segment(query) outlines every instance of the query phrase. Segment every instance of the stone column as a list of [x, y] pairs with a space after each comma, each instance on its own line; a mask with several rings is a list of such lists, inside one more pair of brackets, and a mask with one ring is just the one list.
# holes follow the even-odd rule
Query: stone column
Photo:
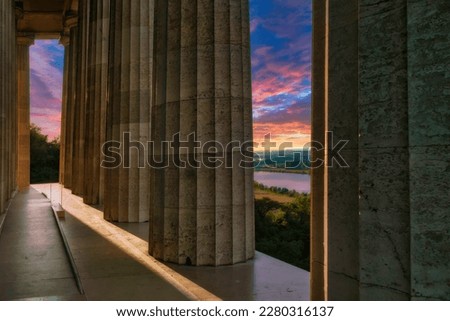
[[75, 101], [77, 77], [77, 57], [78, 35], [78, 18], [76, 14], [72, 13], [65, 18], [65, 27], [68, 31], [69, 41], [69, 45], [65, 54], [65, 67], [66, 73], [65, 77], [66, 83], [64, 86], [66, 92], [63, 96], [65, 100], [63, 102], [63, 112], [65, 112], [65, 117], [63, 118], [64, 134], [64, 186], [69, 189], [72, 188], [73, 161], [74, 127]]
[[68, 97], [68, 82], [69, 76], [70, 54], [71, 50], [70, 45], [70, 30], [66, 27], [60, 39], [60, 44], [64, 45], [64, 60], [63, 79], [62, 102], [61, 125], [60, 148], [60, 167], [59, 178], [60, 184], [65, 185], [65, 169], [66, 159], [65, 161], [66, 153], [65, 151], [66, 147], [67, 109]]
[[[357, 280], [359, 273], [358, 241], [359, 237], [358, 226], [358, 121], [358, 91], [353, 89], [358, 87], [358, 0], [339, 1], [314, 1], [314, 20], [313, 69], [312, 148], [313, 163], [312, 175], [311, 256], [311, 298], [315, 300], [333, 299], [350, 300], [358, 298], [359, 286]], [[342, 163], [333, 158], [332, 150], [339, 140], [348, 140], [346, 147], [342, 154], [346, 163]]]
[[[379, 300], [448, 299], [448, 275], [449, 263], [447, 251], [449, 240], [447, 231], [450, 225], [446, 216], [449, 207], [448, 152], [450, 133], [448, 125], [450, 99], [441, 84], [448, 83], [448, 35], [450, 6], [442, 1], [432, 5], [423, 5], [416, 1], [402, 0], [374, 4], [369, 0], [336, 1], [315, 1], [314, 15], [313, 110], [313, 138], [325, 146], [324, 152], [315, 150], [313, 156], [323, 156], [326, 167], [314, 169], [312, 177], [312, 231], [311, 298], [317, 300]], [[332, 152], [340, 140], [348, 140], [344, 148], [339, 150], [344, 162]]]
[[[138, 0], [134, 1], [112, 0], [111, 7], [109, 73], [108, 87], [109, 95], [106, 135], [106, 140], [122, 142], [122, 163], [115, 168], [106, 169], [105, 178], [105, 201], [104, 208], [105, 218], [112, 221], [127, 222], [140, 222], [147, 221], [149, 216], [149, 191], [150, 187], [149, 170], [143, 163], [146, 154], [144, 146], [150, 138], [150, 117], [153, 41], [153, 0]], [[124, 140], [123, 138], [128, 132], [130, 136]]]
[[[5, 152], [5, 146], [4, 140], [6, 129], [4, 125], [6, 118], [4, 109], [6, 98], [6, 94], [3, 88], [0, 88], [0, 153], [0, 214], [2, 214], [4, 210], [7, 199], [5, 195], [4, 189], [5, 181], [5, 171], [4, 167], [6, 163], [4, 158]], [[3, 1], [0, 5], [0, 43], [2, 47], [7, 42], [6, 37], [6, 33], [7, 31], [4, 25], [4, 17], [7, 13], [6, 9], [6, 5]], [[3, 55], [0, 55], [0, 80], [3, 85], [5, 78], [6, 80], [6, 73], [3, 69], [4, 65], [4, 60]]]
[[[246, 261], [254, 256], [253, 170], [238, 166], [244, 158], [238, 148], [231, 148], [233, 142], [238, 145], [252, 139], [252, 113], [249, 38], [249, 9], [247, 0], [193, 1], [172, 1], [156, 0], [155, 23], [154, 103], [152, 113], [152, 139], [156, 144], [151, 156], [168, 162], [167, 168], [153, 168], [151, 189], [152, 203], [150, 226], [149, 253], [158, 259], [181, 264], [206, 265], [225, 265]], [[161, 147], [164, 141], [174, 141], [170, 149]], [[202, 149], [195, 148], [194, 138], [206, 148]], [[172, 139], [179, 134], [178, 139]]]
[[26, 34], [17, 34], [17, 99], [18, 121], [18, 157], [17, 162], [18, 166], [17, 179], [17, 183], [19, 190], [22, 190], [28, 188], [30, 184], [30, 76], [29, 53], [29, 48], [34, 42], [34, 36]]
[[4, 82], [8, 94], [9, 116], [7, 117], [9, 120], [8, 136], [9, 144], [9, 161], [7, 197], [10, 199], [17, 189], [17, 150], [18, 146], [17, 142], [18, 132], [18, 126], [17, 117], [18, 115], [16, 99], [17, 101], [17, 74], [16, 51], [16, 21], [22, 17], [22, 12], [10, 7], [12, 10], [7, 13], [6, 20], [6, 28], [8, 33], [6, 37], [7, 42], [5, 47], [6, 49], [6, 60], [5, 69], [9, 75], [10, 79]]
[[[8, 199], [6, 189], [7, 171], [6, 167], [7, 163], [6, 155], [7, 156], [6, 138], [7, 132], [7, 106], [8, 94], [6, 89], [1, 86], [0, 91], [0, 99], [1, 97], [0, 106], [0, 153], [0, 214], [2, 214], [5, 208], [5, 204]], [[5, 3], [0, 3], [0, 43], [2, 47], [7, 43], [7, 32], [9, 31], [6, 25], [6, 18], [8, 11]], [[3, 49], [0, 56], [0, 82], [3, 84], [7, 78], [5, 67], [7, 58], [3, 56]]]
[[89, 29], [90, 36], [88, 50], [88, 63], [87, 96], [86, 115], [85, 119], [86, 125], [85, 139], [84, 184], [83, 199], [86, 204], [103, 204], [104, 186], [104, 169], [100, 166], [102, 158], [101, 148], [106, 138], [106, 116], [107, 90], [109, 35], [109, 13], [110, 0], [104, 0], [100, 1], [91, 1]]
[[76, 74], [75, 95], [74, 108], [75, 106], [73, 136], [72, 167], [72, 183], [71, 190], [74, 195], [83, 196], [84, 178], [84, 172], [85, 168], [84, 163], [85, 123], [85, 119], [87, 96], [87, 64], [88, 44], [90, 36], [89, 33], [89, 12], [90, 0], [83, 0], [78, 2], [78, 28], [76, 52]]
[[14, 5], [10, 2], [2, 2], [0, 5], [0, 81], [1, 85], [0, 91], [0, 215], [5, 209], [6, 203], [11, 197], [16, 188], [17, 148], [17, 115], [16, 92], [17, 81], [16, 78], [17, 69], [16, 64], [16, 37], [14, 11]]
[[410, 218], [411, 296], [412, 300], [450, 300], [450, 279], [448, 271], [450, 271], [450, 256], [448, 250], [450, 246], [450, 218], [449, 214], [450, 204], [450, 68], [450, 39], [448, 30], [450, 30], [450, 2], [443, 0], [439, 1], [427, 2], [407, 0], [407, 5], [408, 91], [408, 120], [409, 162], [410, 177], [409, 182]]
[[364, 300], [406, 300], [410, 298], [410, 228], [408, 110], [407, 52], [407, 19], [406, 0], [381, 3], [375, 6], [368, 0], [360, 0], [359, 21], [359, 177], [360, 196], [359, 207], [359, 240], [360, 284], [359, 299]]
[[324, 167], [321, 160], [324, 160], [325, 156], [323, 147], [325, 143], [325, 104], [326, 82], [324, 76], [326, 72], [326, 32], [326, 21], [327, 17], [326, 12], [326, 1], [313, 1], [313, 25], [315, 26], [313, 30], [313, 40], [312, 73], [312, 105], [313, 103], [311, 122], [311, 140], [319, 143], [323, 146], [312, 146], [311, 153], [312, 158], [311, 181], [311, 243], [310, 266], [310, 294], [311, 300], [324, 300], [325, 298], [325, 230], [325, 212], [324, 202], [325, 184]]
[[13, 8], [14, 14], [8, 13], [7, 25], [9, 30], [8, 44], [9, 50], [7, 50], [8, 56], [7, 54], [8, 61], [6, 67], [10, 74], [11, 80], [5, 83], [9, 92], [9, 105], [10, 113], [9, 120], [10, 118], [9, 126], [10, 153], [9, 170], [9, 179], [8, 198], [17, 190], [17, 146], [18, 129], [17, 114], [18, 116], [17, 107], [17, 83], [16, 42], [16, 21], [22, 17], [22, 12], [19, 12]]

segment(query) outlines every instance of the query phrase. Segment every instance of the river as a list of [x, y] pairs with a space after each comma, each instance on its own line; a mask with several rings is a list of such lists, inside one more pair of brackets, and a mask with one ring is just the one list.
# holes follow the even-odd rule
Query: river
[[290, 190], [294, 190], [301, 193], [310, 193], [310, 175], [306, 174], [283, 173], [275, 172], [270, 172], [256, 171], [254, 179], [259, 183], [270, 187], [273, 186], [277, 187], [286, 188]]

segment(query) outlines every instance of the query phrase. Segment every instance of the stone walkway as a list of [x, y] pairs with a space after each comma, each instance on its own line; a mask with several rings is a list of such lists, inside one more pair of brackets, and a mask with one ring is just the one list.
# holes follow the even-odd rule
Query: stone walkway
[[40, 193], [33, 189], [19, 193], [13, 199], [5, 219], [2, 231], [0, 235], [0, 300], [36, 299], [41, 300], [49, 299], [54, 300], [85, 300], [84, 296], [80, 295], [52, 212], [49, 200]]
[[85, 290], [85, 295], [80, 295], [51, 209], [51, 202], [35, 189], [31, 188], [24, 192], [18, 193], [12, 202], [6, 217], [0, 237], [0, 300], [186, 300], [186, 296], [170, 284], [103, 237], [70, 215], [62, 222]]
[[[148, 255], [148, 223], [135, 224], [127, 223], [112, 224], [104, 220], [102, 212], [83, 203], [81, 198], [73, 195], [66, 189], [61, 190], [58, 184], [51, 185], [35, 185], [27, 191], [17, 194], [10, 206], [0, 238], [0, 300], [109, 300], [113, 301], [158, 300], [276, 300], [298, 301], [309, 299], [309, 272], [300, 269], [258, 252], [254, 260], [232, 266], [214, 267], [193, 267], [164, 264]], [[51, 202], [40, 193], [45, 193], [54, 203], [62, 201], [67, 214], [60, 221], [70, 248], [86, 295], [79, 294], [51, 209]]]

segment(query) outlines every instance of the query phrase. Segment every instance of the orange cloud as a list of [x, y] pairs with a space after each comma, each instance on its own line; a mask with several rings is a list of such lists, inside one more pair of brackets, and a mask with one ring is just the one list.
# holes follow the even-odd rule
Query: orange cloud
[[[303, 122], [295, 121], [283, 123], [280, 127], [280, 124], [270, 123], [254, 123], [254, 142], [261, 144], [265, 140], [265, 136], [269, 134], [271, 139], [271, 141], [275, 142], [278, 146], [283, 143], [292, 143], [293, 147], [297, 148], [305, 146], [306, 144], [310, 142], [310, 135], [311, 129], [310, 125]], [[255, 149], [259, 149], [258, 147]]]

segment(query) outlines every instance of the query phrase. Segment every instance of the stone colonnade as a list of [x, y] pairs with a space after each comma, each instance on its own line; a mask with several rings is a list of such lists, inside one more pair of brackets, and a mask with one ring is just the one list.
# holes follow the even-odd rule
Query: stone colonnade
[[[233, 168], [219, 167], [182, 168], [172, 165], [164, 169], [141, 168], [141, 156], [153, 156], [158, 153], [166, 159], [174, 156], [155, 149], [150, 152], [139, 149], [128, 154], [125, 149], [123, 162], [130, 162], [129, 168], [103, 169], [100, 164], [103, 159], [101, 148], [106, 140], [122, 141], [124, 133], [129, 133], [132, 146], [154, 140], [157, 144], [180, 132], [182, 141], [191, 133], [202, 143], [214, 140], [224, 146], [233, 141], [241, 143], [252, 139], [249, 37], [249, 13], [247, 0], [205, 1], [163, 1], [141, 0], [137, 1], [105, 0], [99, 1], [79, 0], [77, 11], [66, 11], [61, 42], [65, 47], [61, 147], [60, 182], [75, 194], [83, 197], [85, 203], [103, 205], [106, 219], [123, 222], [141, 222], [150, 220], [150, 253], [159, 259], [183, 264], [206, 265], [222, 265], [245, 261], [254, 256], [252, 170], [237, 166], [243, 157], [233, 149], [224, 151], [232, 161]], [[20, 19], [20, 9], [14, 10], [14, 3], [2, 2], [1, 9], [1, 130], [0, 207], [1, 213], [16, 187], [25, 188], [29, 186], [29, 94], [29, 47], [34, 40], [32, 35], [22, 34], [16, 38], [15, 13]], [[197, 152], [199, 159], [215, 155]], [[154, 42], [158, 58], [154, 64]], [[162, 16], [154, 20], [155, 11]], [[160, 41], [153, 41], [156, 34]], [[182, 150], [174, 149], [176, 154]]]
[[[251, 114], [248, 0], [98, 0], [80, 0], [78, 10], [66, 12], [61, 42], [65, 45], [61, 182], [90, 204], [104, 204], [106, 219], [124, 222], [150, 221], [149, 253], [160, 259], [183, 264], [206, 265], [232, 264], [252, 257], [254, 252], [252, 172], [239, 166], [183, 168], [180, 163], [217, 156], [221, 144], [251, 140]], [[374, 3], [370, 0], [313, 0], [313, 139], [326, 147], [313, 149], [313, 158], [325, 160], [326, 165], [312, 171], [311, 258], [311, 298], [315, 300], [366, 300], [449, 299], [449, 207], [450, 120], [449, 60], [450, 3], [446, 0], [427, 1], [397, 0]], [[16, 188], [29, 185], [27, 146], [29, 131], [29, 82], [28, 49], [34, 38], [16, 32], [15, 19], [21, 16], [20, 10], [14, 10], [15, 1], [0, 1], [0, 215]], [[131, 168], [102, 169], [100, 148], [105, 140], [121, 140], [125, 131], [130, 133], [132, 153], [124, 153]], [[151, 153], [155, 161], [178, 160], [163, 169], [139, 169], [141, 144], [150, 138], [156, 143]], [[173, 138], [178, 132], [180, 136], [175, 146], [188, 143], [187, 148], [165, 151], [159, 143]], [[215, 140], [208, 150], [193, 150], [187, 136], [192, 133], [202, 143]], [[223, 151], [234, 165], [243, 158], [232, 149]], [[339, 158], [332, 150], [341, 138], [348, 141]]]
[[[315, 151], [314, 158], [326, 159], [328, 166], [314, 169], [312, 175], [312, 244], [311, 281], [312, 300], [373, 300], [448, 299], [450, 261], [448, 255], [449, 239], [448, 235], [450, 199], [449, 195], [450, 133], [449, 125], [450, 117], [450, 91], [444, 87], [450, 80], [448, 65], [450, 58], [450, 6], [448, 1], [422, 1], [402, 0], [379, 2], [375, 5], [369, 0], [341, 0], [335, 1], [314, 1], [313, 122], [312, 140], [323, 143], [325, 150]], [[340, 138], [349, 141], [341, 154], [349, 166], [337, 162], [332, 151]]]
[[[233, 141], [241, 143], [252, 140], [251, 91], [248, 0], [194, 1], [113, 0], [91, 1], [79, 1], [78, 12], [68, 12], [65, 21], [65, 33], [61, 41], [67, 47], [63, 96], [63, 131], [61, 182], [75, 194], [82, 196], [86, 204], [98, 204], [104, 207], [105, 219], [122, 222], [150, 222], [149, 252], [156, 258], [177, 263], [199, 265], [226, 265], [244, 261], [254, 256], [253, 199], [253, 172], [238, 165], [244, 159], [239, 150], [233, 149], [224, 151], [232, 161], [232, 169], [225, 163], [217, 168], [181, 168], [171, 161], [166, 169], [150, 169], [146, 161], [153, 156], [168, 159], [181, 152], [181, 148], [167, 153], [155, 148], [149, 152], [147, 142], [154, 141], [156, 147], [179, 132], [181, 141], [192, 133], [201, 144], [214, 140], [224, 146]], [[121, 142], [121, 165], [106, 170], [99, 165], [105, 158], [101, 149], [106, 140]], [[195, 157], [202, 158], [212, 156], [196, 152]], [[124, 133], [130, 134], [124, 141]]]

